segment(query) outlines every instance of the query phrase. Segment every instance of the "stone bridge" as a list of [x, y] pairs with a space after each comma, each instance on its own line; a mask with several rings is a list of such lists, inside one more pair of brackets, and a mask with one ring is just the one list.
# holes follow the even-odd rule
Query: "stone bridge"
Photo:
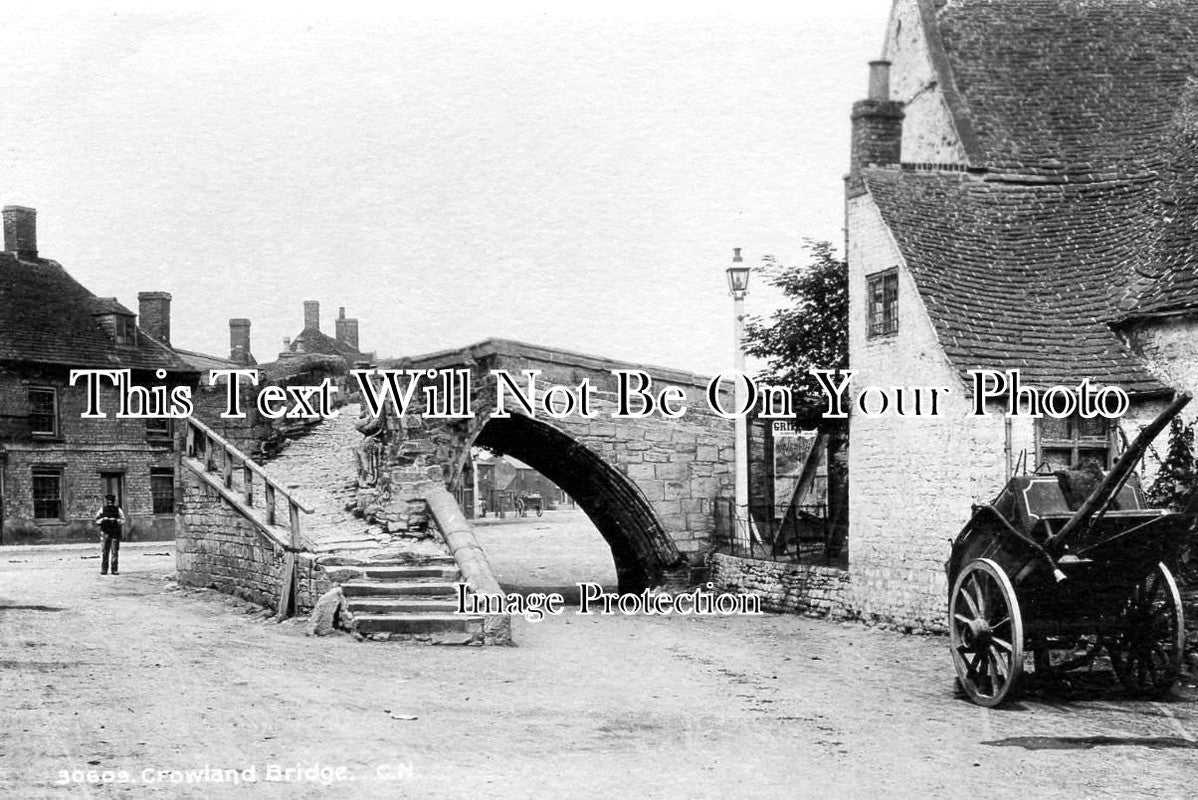
[[[689, 569], [715, 542], [714, 500], [733, 496], [734, 423], [712, 412], [706, 398], [708, 379], [688, 372], [624, 362], [494, 338], [469, 347], [382, 362], [378, 368], [434, 371], [469, 370], [471, 376], [470, 419], [429, 419], [422, 405], [409, 409], [402, 422], [391, 419], [381, 467], [393, 482], [443, 481], [452, 489], [461, 489], [472, 446], [482, 446], [525, 462], [558, 485], [586, 512], [610, 546], [622, 591], [638, 591], [673, 578], [687, 579]], [[651, 377], [655, 394], [667, 385], [681, 387], [687, 411], [672, 420], [657, 412], [639, 419], [615, 418], [617, 379], [612, 370], [642, 370]], [[593, 389], [589, 419], [573, 413], [555, 419], [541, 405], [554, 385], [577, 388], [585, 379]], [[522, 389], [527, 389], [526, 370], [536, 370], [536, 403], [530, 416], [506, 393], [510, 417], [495, 417], [498, 381], [491, 370], [505, 370]], [[557, 390], [557, 409], [563, 408], [565, 390]], [[725, 407], [731, 407], [731, 397], [723, 394]]]

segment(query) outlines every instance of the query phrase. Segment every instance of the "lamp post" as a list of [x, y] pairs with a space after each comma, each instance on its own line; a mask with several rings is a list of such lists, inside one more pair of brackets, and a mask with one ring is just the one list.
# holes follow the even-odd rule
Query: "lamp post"
[[[733, 297], [734, 325], [734, 368], [739, 373], [735, 385], [735, 406], [738, 411], [742, 410], [746, 397], [746, 389], [740, 377], [745, 371], [745, 357], [742, 347], [744, 324], [744, 302], [748, 286], [750, 270], [743, 262], [740, 248], [735, 248], [731, 266], [726, 271], [730, 293]], [[748, 456], [748, 430], [746, 414], [739, 414], [735, 420], [735, 535], [738, 542], [745, 542], [752, 549], [749, 509]]]

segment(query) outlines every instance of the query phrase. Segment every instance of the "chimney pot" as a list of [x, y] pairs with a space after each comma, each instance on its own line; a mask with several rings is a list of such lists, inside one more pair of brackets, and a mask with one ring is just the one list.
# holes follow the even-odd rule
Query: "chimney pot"
[[2, 211], [5, 243], [5, 251], [16, 254], [20, 258], [36, 259], [38, 255], [36, 235], [36, 209], [19, 206], [5, 206]]
[[877, 60], [869, 62], [870, 71], [869, 76], [869, 88], [868, 99], [880, 101], [890, 101], [889, 73], [892, 62], [885, 60]]
[[152, 291], [138, 293], [139, 306], [139, 318], [138, 323], [141, 330], [167, 346], [171, 346], [171, 326], [170, 309], [172, 296], [169, 292]]

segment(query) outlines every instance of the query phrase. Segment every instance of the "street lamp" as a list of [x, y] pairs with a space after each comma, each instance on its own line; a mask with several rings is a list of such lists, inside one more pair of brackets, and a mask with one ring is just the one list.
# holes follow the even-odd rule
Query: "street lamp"
[[[745, 371], [745, 356], [742, 346], [744, 323], [744, 302], [748, 286], [750, 270], [743, 262], [740, 248], [734, 248], [732, 264], [726, 271], [730, 293], [733, 297], [734, 317], [734, 367], [738, 374], [735, 385], [735, 406], [738, 412], [743, 409], [746, 398], [746, 388], [741, 377]], [[748, 451], [748, 431], [746, 415], [742, 413], [735, 418], [735, 533], [737, 542], [746, 542], [752, 555], [751, 528], [749, 509]]]
[[[738, 303], [742, 301], [747, 293], [750, 271], [748, 267], [744, 266], [741, 254], [741, 248], [734, 248], [733, 264], [726, 270], [730, 292]], [[738, 353], [740, 352], [738, 343]]]

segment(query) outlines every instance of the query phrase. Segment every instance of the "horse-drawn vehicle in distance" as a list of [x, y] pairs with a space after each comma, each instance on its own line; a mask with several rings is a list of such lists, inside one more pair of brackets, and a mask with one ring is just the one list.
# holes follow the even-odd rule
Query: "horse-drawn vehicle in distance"
[[1185, 394], [1177, 399], [1132, 442], [1107, 474], [1098, 469], [1018, 476], [1011, 479], [993, 503], [979, 506], [954, 543], [948, 563], [950, 647], [960, 686], [975, 703], [992, 708], [1012, 696], [1024, 671], [1024, 652], [1031, 651], [1036, 671], [1064, 671], [1091, 664], [1104, 650], [1118, 679], [1135, 694], [1166, 694], [1181, 671], [1185, 639], [1181, 598], [1171, 569], [1198, 516], [1147, 507], [1133, 468], [1151, 442], [1191, 399]]

